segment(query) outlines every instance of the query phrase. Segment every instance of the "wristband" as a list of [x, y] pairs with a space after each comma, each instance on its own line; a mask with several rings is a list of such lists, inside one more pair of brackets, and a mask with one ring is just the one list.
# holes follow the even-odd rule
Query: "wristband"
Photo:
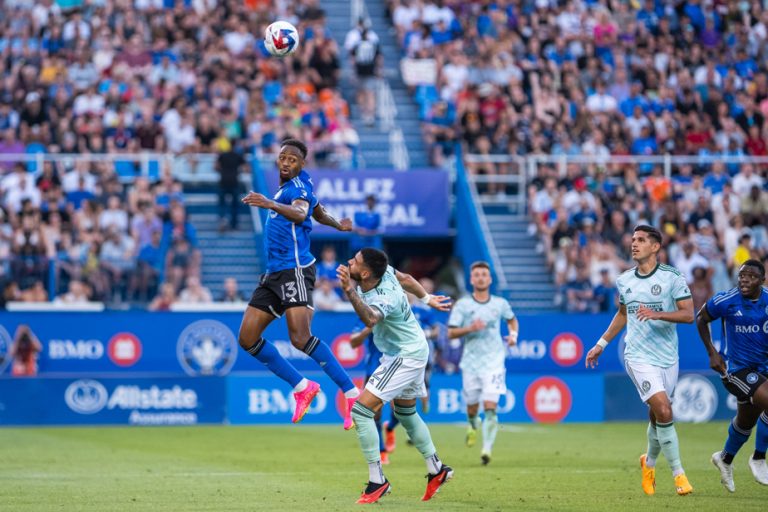
[[432, 295], [428, 293], [425, 296], [419, 299], [423, 304], [428, 305], [432, 298]]
[[597, 345], [604, 349], [608, 344], [609, 342], [603, 338], [602, 337], [597, 341], [596, 345]]
[[518, 337], [518, 331], [509, 330], [509, 336], [513, 337], [516, 341]]

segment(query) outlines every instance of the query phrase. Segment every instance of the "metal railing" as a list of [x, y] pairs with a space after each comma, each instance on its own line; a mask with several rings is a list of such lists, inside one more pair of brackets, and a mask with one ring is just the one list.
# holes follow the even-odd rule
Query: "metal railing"
[[397, 106], [391, 89], [386, 78], [380, 78], [377, 82], [376, 104], [377, 114], [379, 121], [379, 127], [382, 132], [389, 132], [389, 160], [395, 169], [400, 170], [407, 170], [410, 164], [410, 159], [406, 143], [401, 129], [394, 124], [398, 113]]

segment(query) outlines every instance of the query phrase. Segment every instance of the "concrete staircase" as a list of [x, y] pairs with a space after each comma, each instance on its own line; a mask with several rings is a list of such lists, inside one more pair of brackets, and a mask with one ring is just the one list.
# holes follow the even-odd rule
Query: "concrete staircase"
[[261, 249], [256, 247], [253, 225], [249, 208], [241, 204], [238, 219], [238, 229], [234, 231], [219, 232], [218, 197], [216, 193], [208, 189], [185, 191], [185, 201], [190, 221], [196, 229], [202, 256], [201, 274], [203, 285], [210, 289], [215, 300], [222, 293], [224, 278], [233, 277], [237, 279], [240, 291], [247, 300], [256, 286], [263, 268]]
[[507, 298], [515, 311], [522, 313], [537, 312], [554, 312], [558, 310], [554, 304], [555, 290], [552, 273], [547, 269], [543, 255], [536, 251], [538, 239], [527, 232], [528, 222], [526, 218], [510, 214], [506, 208], [485, 205], [483, 211], [490, 235], [488, 242], [491, 253], [496, 259], [495, 263], [497, 275], [497, 292]]
[[[380, 0], [365, 1], [372, 30], [379, 36], [383, 60], [384, 79], [389, 87], [397, 111], [394, 121], [395, 127], [400, 128], [407, 148], [410, 168], [420, 168], [429, 167], [429, 157], [423, 141], [418, 106], [400, 77], [400, 64], [401, 51], [393, 30], [386, 17], [384, 3]], [[391, 130], [380, 123], [370, 127], [366, 126], [362, 121], [355, 97], [354, 72], [352, 60], [344, 53], [343, 44], [347, 33], [354, 25], [351, 19], [351, 3], [347, 0], [323, 0], [321, 6], [326, 12], [326, 24], [339, 46], [343, 75], [340, 87], [343, 97], [349, 102], [353, 124], [360, 137], [360, 166], [367, 168], [392, 168], [393, 164], [390, 160], [390, 142]]]

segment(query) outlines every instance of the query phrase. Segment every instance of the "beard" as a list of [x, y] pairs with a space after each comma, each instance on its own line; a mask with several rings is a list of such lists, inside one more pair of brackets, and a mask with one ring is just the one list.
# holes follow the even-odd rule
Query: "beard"
[[358, 283], [362, 281], [362, 279], [360, 273], [353, 273], [350, 269], [350, 275], [351, 279], [352, 279], [358, 282]]

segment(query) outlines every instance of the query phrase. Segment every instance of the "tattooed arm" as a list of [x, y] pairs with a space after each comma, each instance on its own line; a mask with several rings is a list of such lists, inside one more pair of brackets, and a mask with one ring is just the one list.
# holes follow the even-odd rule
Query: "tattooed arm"
[[348, 267], [344, 265], [340, 265], [337, 269], [337, 276], [341, 282], [341, 286], [347, 296], [355, 311], [359, 317], [367, 327], [372, 327], [385, 317], [382, 312], [365, 304], [355, 288], [355, 284], [350, 276]]

